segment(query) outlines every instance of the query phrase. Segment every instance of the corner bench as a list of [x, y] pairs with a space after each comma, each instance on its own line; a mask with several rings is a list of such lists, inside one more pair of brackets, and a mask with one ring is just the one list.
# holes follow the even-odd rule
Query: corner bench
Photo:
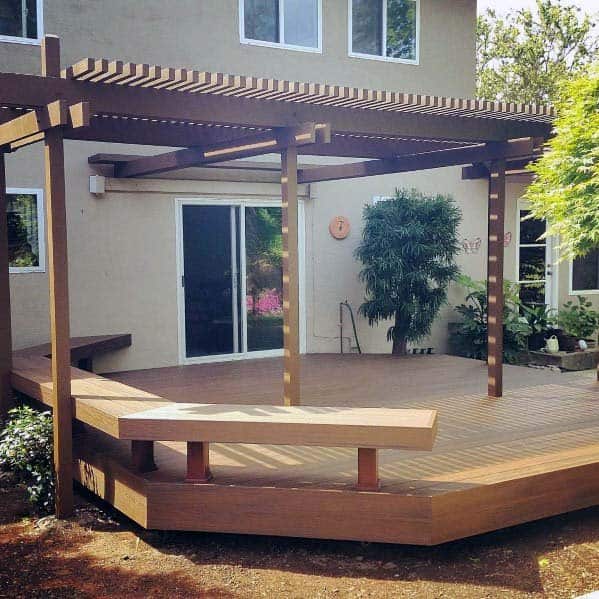
[[358, 449], [358, 474], [357, 489], [363, 491], [377, 491], [379, 487], [377, 449], [432, 450], [437, 428], [437, 413], [433, 410], [411, 409], [325, 407], [304, 406], [236, 405], [174, 403], [119, 417], [119, 438], [131, 440], [133, 464], [140, 472], [156, 469], [153, 458], [153, 441], [183, 441], [187, 443], [187, 483], [206, 483], [212, 479], [209, 463], [209, 446], [210, 442], [333, 447], [350, 447]]

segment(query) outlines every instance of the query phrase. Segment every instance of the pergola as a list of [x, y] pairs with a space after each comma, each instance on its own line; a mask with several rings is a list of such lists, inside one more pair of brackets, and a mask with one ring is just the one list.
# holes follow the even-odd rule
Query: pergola
[[[283, 262], [284, 353], [283, 401], [287, 406], [300, 403], [298, 243], [298, 184], [471, 164], [469, 174], [488, 177], [488, 396], [502, 397], [503, 303], [503, 251], [506, 167], [533, 159], [550, 133], [553, 114], [549, 107], [451, 98], [250, 77], [87, 58], [61, 71], [59, 38], [47, 35], [41, 46], [42, 76], [0, 73], [0, 409], [5, 411], [10, 402], [11, 330], [4, 155], [36, 142], [44, 142], [54, 421], [54, 457], [57, 486], [57, 515], [64, 516], [72, 510], [72, 421], [70, 380], [68, 267], [63, 140], [113, 142], [182, 148], [150, 156], [94, 154], [89, 163], [113, 164], [114, 177], [140, 177], [196, 166], [204, 166], [273, 153], [281, 154]], [[298, 169], [298, 158], [298, 154], [366, 159], [362, 161]]]

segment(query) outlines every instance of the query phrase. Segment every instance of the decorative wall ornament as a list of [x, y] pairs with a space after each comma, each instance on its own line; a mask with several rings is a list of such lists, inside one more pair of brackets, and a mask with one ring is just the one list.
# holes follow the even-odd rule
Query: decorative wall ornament
[[471, 240], [464, 238], [462, 242], [462, 248], [466, 254], [478, 254], [481, 246], [482, 241], [480, 237], [477, 237]]
[[347, 217], [339, 215], [332, 218], [329, 224], [329, 231], [332, 237], [338, 240], [342, 240], [346, 238], [349, 234], [350, 230], [350, 225], [349, 220]]
[[505, 233], [504, 238], [504, 247], [508, 247], [510, 244], [512, 240], [512, 235], [511, 231], [509, 231]]

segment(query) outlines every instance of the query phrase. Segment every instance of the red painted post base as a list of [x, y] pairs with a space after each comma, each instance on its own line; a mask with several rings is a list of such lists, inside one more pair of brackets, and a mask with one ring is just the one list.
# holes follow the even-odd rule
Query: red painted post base
[[185, 480], [188, 483], [208, 483], [212, 478], [209, 463], [209, 443], [205, 442], [187, 442], [187, 474]]
[[380, 491], [380, 483], [378, 475], [378, 453], [377, 449], [369, 448], [358, 448], [358, 482], [356, 488], [360, 491]]
[[131, 455], [133, 468], [138, 472], [143, 473], [158, 470], [154, 459], [154, 441], [137, 441], [135, 440], [131, 442]]

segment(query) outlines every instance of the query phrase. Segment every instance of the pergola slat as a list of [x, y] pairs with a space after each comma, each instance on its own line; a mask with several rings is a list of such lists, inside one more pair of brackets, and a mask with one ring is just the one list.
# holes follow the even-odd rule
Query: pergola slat
[[[177, 83], [175, 89], [181, 92], [222, 94], [239, 97], [256, 98], [264, 98], [289, 102], [315, 103], [340, 107], [350, 107], [375, 110], [386, 109], [394, 111], [410, 111], [439, 114], [459, 114], [463, 116], [474, 116], [482, 112], [493, 118], [518, 115], [525, 119], [545, 121], [554, 116], [552, 107], [499, 102], [473, 101], [460, 98], [451, 98], [418, 94], [393, 93], [382, 90], [373, 90], [316, 83], [306, 83], [255, 77], [244, 77], [215, 72], [189, 71], [190, 81], [184, 84]], [[175, 69], [153, 66], [150, 78], [144, 85], [155, 86], [164, 83], [174, 76]], [[82, 80], [90, 79], [89, 63], [81, 62], [66, 71], [66, 76]], [[100, 82], [104, 77], [104, 72], [111, 69], [107, 60], [95, 60], [91, 77]], [[134, 79], [124, 83], [131, 85], [139, 85], [138, 81]], [[154, 75], [164, 69], [168, 74]], [[148, 65], [137, 65], [143, 67]]]

